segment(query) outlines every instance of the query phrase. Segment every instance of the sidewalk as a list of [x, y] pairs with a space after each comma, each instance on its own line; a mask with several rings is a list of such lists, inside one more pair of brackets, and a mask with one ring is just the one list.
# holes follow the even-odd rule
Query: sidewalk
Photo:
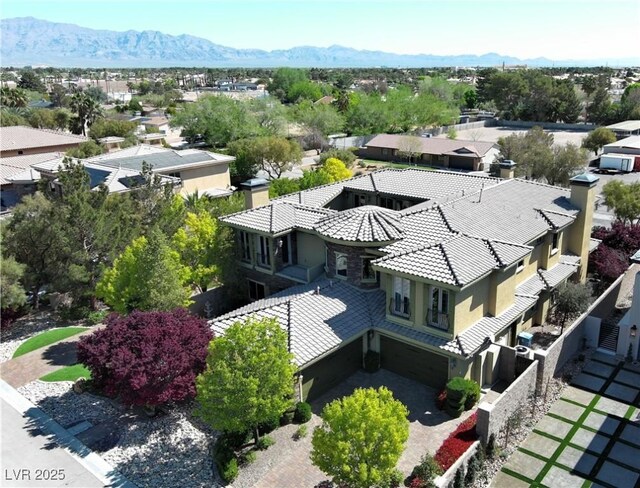
[[0, 486], [23, 487], [57, 487], [64, 486], [90, 488], [103, 487], [136, 488], [136, 486], [125, 478], [104, 460], [85, 446], [60, 425], [22, 396], [5, 382], [0, 380], [0, 402], [2, 422], [1, 476]]
[[88, 330], [81, 333], [33, 351], [0, 364], [0, 377], [10, 385], [15, 388], [19, 387], [38, 379], [47, 374], [57, 370], [63, 367], [72, 365], [77, 362], [76, 351], [76, 343], [82, 336], [93, 333], [96, 329], [96, 326]]

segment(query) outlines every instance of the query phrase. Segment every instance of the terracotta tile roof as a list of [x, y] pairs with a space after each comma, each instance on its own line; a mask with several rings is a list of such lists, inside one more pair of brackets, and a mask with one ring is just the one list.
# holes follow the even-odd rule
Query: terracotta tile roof
[[0, 152], [25, 149], [31, 149], [41, 147], [69, 145], [70, 144], [77, 144], [90, 140], [86, 137], [58, 131], [43, 129], [39, 129], [23, 126], [8, 126], [6, 127], [0, 127]]

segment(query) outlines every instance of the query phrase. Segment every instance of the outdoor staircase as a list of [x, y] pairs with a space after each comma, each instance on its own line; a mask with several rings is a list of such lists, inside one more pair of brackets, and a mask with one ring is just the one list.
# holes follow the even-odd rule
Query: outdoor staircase
[[616, 324], [607, 323], [606, 322], [601, 323], [598, 343], [598, 347], [607, 350], [611, 351], [616, 352], [618, 340], [619, 328]]

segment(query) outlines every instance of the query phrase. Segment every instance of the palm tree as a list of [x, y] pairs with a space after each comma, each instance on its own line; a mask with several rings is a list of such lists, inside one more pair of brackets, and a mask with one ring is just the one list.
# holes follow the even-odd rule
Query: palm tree
[[13, 89], [5, 87], [0, 88], [1, 98], [1, 102], [2, 106], [10, 108], [22, 108], [27, 106], [28, 102], [28, 98], [27, 94], [23, 89], [17, 88]]
[[77, 129], [81, 130], [82, 135], [86, 135], [86, 129], [92, 125], [97, 119], [103, 117], [103, 111], [100, 103], [83, 92], [77, 92], [71, 97], [70, 106], [75, 113], [77, 118]]

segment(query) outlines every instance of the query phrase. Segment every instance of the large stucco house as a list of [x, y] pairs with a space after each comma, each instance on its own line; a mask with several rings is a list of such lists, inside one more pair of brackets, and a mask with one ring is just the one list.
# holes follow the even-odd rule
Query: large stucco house
[[554, 290], [567, 279], [585, 280], [588, 254], [597, 243], [590, 239], [596, 177], [584, 174], [571, 179], [570, 190], [513, 178], [513, 167], [504, 166], [501, 179], [439, 171], [388, 169], [268, 201], [268, 187], [264, 180], [251, 180], [244, 185], [248, 210], [225, 217], [224, 222], [236, 230], [239, 267], [246, 282], [246, 293], [253, 303], [210, 321], [216, 334], [223, 334], [228, 326], [251, 316], [276, 318], [289, 335], [289, 345], [299, 368], [300, 396], [314, 398], [362, 367], [363, 356], [369, 349], [380, 353], [382, 367], [434, 387], [442, 387], [451, 376], [466, 376], [486, 385], [495, 379], [496, 358], [490, 352], [491, 343], [515, 345], [518, 333], [546, 320]]

